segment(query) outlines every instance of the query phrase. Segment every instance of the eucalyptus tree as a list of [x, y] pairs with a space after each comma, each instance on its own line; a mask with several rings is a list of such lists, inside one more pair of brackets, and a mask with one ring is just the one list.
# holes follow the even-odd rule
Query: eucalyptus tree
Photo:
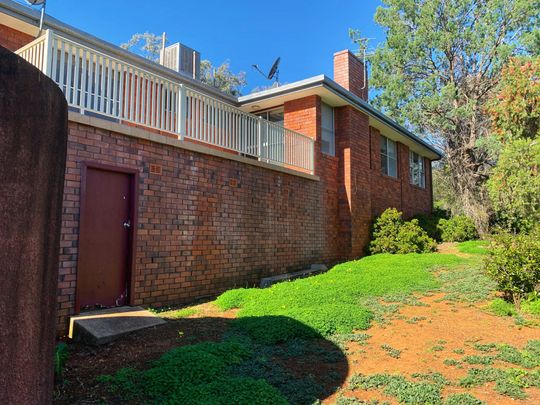
[[[201, 71], [200, 80], [204, 83], [217, 88], [226, 93], [236, 96], [240, 95], [242, 88], [247, 84], [245, 72], [235, 73], [231, 71], [229, 62], [227, 60], [218, 66], [214, 66], [209, 60], [201, 60]], [[120, 45], [123, 49], [129, 50], [137, 54], [155, 62], [159, 62], [159, 57], [162, 44], [162, 37], [153, 33], [146, 32], [144, 33], [137, 33], [133, 34], [129, 41]]]
[[[449, 183], [456, 200], [452, 208], [454, 213], [462, 213], [472, 217], [480, 231], [486, 231], [489, 217], [489, 205], [485, 185], [493, 160], [485, 143], [489, 130], [489, 115], [485, 108], [499, 80], [501, 69], [513, 55], [525, 53], [537, 48], [540, 0], [382, 0], [383, 4], [376, 11], [375, 20], [384, 30], [387, 39], [369, 56], [371, 72], [371, 86], [375, 91], [374, 104], [398, 121], [435, 143], [444, 153], [444, 163], [449, 174]], [[353, 30], [350, 37], [361, 46], [365, 46], [359, 32]]]

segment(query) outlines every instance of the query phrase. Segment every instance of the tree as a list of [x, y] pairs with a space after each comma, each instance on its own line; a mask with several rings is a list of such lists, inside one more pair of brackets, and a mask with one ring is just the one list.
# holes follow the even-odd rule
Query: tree
[[120, 47], [124, 49], [133, 51], [141, 56], [146, 58], [155, 62], [159, 62], [159, 58], [160, 52], [162, 45], [162, 37], [157, 35], [153, 33], [146, 32], [144, 33], [139, 33], [133, 34], [129, 41], [120, 45]]
[[540, 223], [540, 57], [533, 58], [513, 58], [502, 72], [502, 77], [497, 93], [488, 104], [492, 119], [492, 135], [501, 146], [497, 164], [493, 169], [487, 184], [494, 210], [501, 225], [506, 229], [513, 232], [529, 232]]
[[458, 202], [452, 209], [454, 214], [464, 214], [472, 218], [482, 233], [488, 229], [489, 206], [485, 184], [493, 159], [482, 142], [488, 133], [489, 117], [486, 111], [486, 104], [498, 81], [501, 69], [511, 55], [525, 51], [520, 42], [524, 35], [530, 35], [538, 21], [539, 0], [382, 0], [385, 5], [377, 9], [374, 20], [386, 31], [386, 41], [371, 55], [371, 83], [375, 91], [374, 104], [398, 121], [421, 135], [430, 137], [445, 154], [444, 162], [448, 168], [450, 184]]
[[508, 142], [500, 153], [499, 160], [488, 181], [488, 188], [490, 197], [499, 222], [507, 229], [514, 232], [529, 232], [540, 223], [540, 139], [533, 140], [529, 139], [516, 139]]
[[503, 142], [518, 139], [529, 139], [540, 138], [540, 57], [533, 57], [529, 58], [513, 58], [502, 71], [502, 78], [497, 90], [497, 94], [487, 105], [492, 118], [492, 133], [499, 141]]
[[[215, 67], [209, 60], [202, 60], [200, 68], [201, 70], [201, 81], [231, 95], [236, 96], [240, 95], [241, 89], [247, 84], [245, 72], [233, 73], [230, 69], [230, 65], [227, 60], [219, 66]], [[146, 32], [133, 34], [129, 41], [120, 45], [124, 49], [137, 53], [137, 54], [155, 62], [159, 62], [159, 57], [162, 44], [162, 37], [153, 33]]]
[[241, 95], [241, 89], [247, 84], [245, 72], [242, 71], [236, 74], [230, 71], [230, 65], [228, 61], [223, 62], [220, 66], [214, 67], [209, 60], [203, 60], [201, 63], [201, 81], [212, 86], [217, 88], [223, 92], [235, 96]]

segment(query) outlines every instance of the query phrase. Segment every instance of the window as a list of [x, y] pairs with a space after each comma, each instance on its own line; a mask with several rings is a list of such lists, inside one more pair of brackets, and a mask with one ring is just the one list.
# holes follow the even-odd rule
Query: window
[[256, 113], [256, 115], [260, 116], [265, 119], [269, 121], [283, 126], [284, 120], [284, 111], [283, 107], [281, 107], [276, 109], [265, 111], [260, 113]]
[[410, 154], [410, 163], [409, 167], [410, 179], [410, 183], [419, 187], [424, 188], [425, 186], [425, 180], [424, 161], [423, 157], [416, 153], [411, 151]]
[[323, 153], [333, 156], [335, 155], [335, 144], [334, 121], [334, 109], [326, 104], [322, 103], [321, 108], [321, 116], [322, 138], [322, 146], [321, 148]]
[[381, 135], [381, 142], [380, 146], [381, 150], [381, 172], [386, 175], [397, 178], [397, 146], [395, 142]]

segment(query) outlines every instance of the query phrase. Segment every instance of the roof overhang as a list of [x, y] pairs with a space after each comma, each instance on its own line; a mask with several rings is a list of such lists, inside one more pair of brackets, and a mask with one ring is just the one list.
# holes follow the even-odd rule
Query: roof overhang
[[320, 75], [311, 78], [244, 96], [239, 98], [240, 108], [247, 112], [253, 112], [268, 109], [282, 105], [286, 102], [313, 95], [318, 95], [322, 101], [333, 107], [338, 107], [350, 105], [368, 115], [370, 125], [379, 130], [384, 136], [407, 145], [410, 149], [432, 160], [437, 160], [442, 157], [442, 153], [434, 147], [385, 115], [355, 95], [324, 75]]

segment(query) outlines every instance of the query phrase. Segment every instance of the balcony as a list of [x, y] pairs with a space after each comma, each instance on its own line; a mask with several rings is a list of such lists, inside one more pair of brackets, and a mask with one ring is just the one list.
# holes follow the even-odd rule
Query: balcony
[[147, 128], [182, 140], [202, 143], [261, 161], [306, 173], [313, 173], [314, 156], [314, 142], [311, 138], [241, 110], [230, 104], [182, 84], [180, 77], [176, 80], [137, 66], [126, 59], [94, 49], [48, 30], [45, 34], [18, 50], [17, 54], [38, 68], [58, 84], [63, 92], [70, 107], [75, 108], [83, 114], [89, 112], [122, 122]]

